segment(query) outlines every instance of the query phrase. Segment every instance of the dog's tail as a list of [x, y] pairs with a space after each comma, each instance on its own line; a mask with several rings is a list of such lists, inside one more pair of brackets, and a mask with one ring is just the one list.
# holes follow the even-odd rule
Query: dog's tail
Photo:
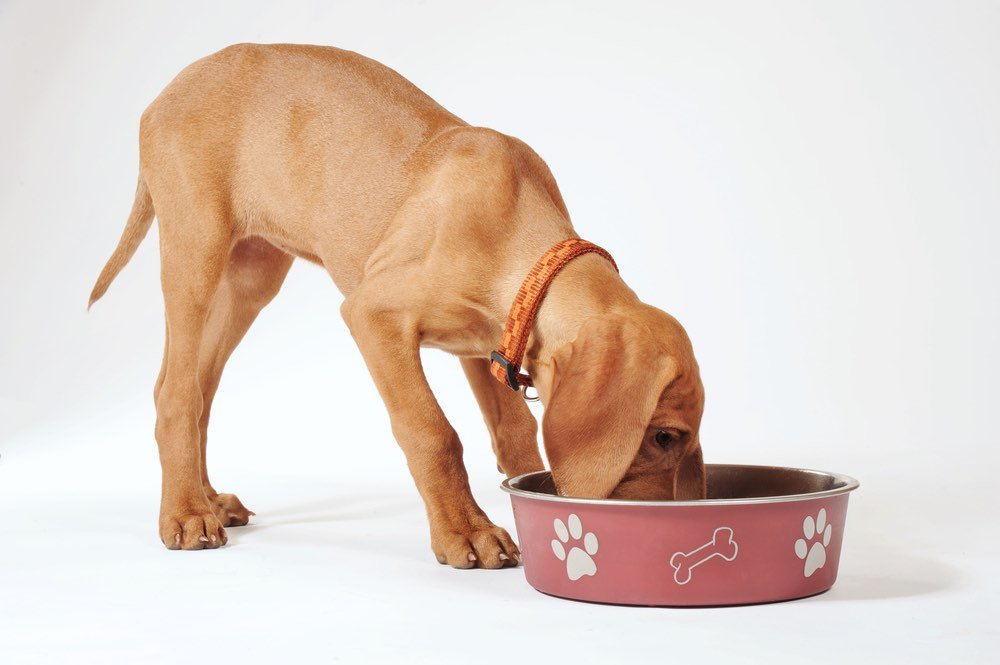
[[99, 299], [104, 295], [111, 283], [132, 257], [150, 229], [155, 212], [149, 190], [140, 172], [132, 209], [118, 245], [104, 267], [90, 295], [88, 309]]

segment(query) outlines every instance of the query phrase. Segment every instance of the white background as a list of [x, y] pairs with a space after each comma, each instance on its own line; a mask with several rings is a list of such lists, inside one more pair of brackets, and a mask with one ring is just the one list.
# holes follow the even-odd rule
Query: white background
[[[5, 2], [0, 2], [0, 650], [1, 662], [432, 662], [984, 662], [1000, 648], [998, 629], [997, 447], [1000, 200], [1000, 8], [996, 2], [405, 2]], [[788, 604], [709, 610], [636, 609], [573, 603], [540, 595], [525, 584], [522, 571], [455, 571], [434, 563], [420, 504], [374, 388], [338, 314], [339, 294], [321, 269], [300, 263], [228, 366], [211, 424], [210, 469], [218, 489], [236, 492], [259, 516], [221, 551], [182, 553], [164, 551], [155, 533], [159, 484], [151, 392], [163, 346], [155, 234], [91, 313], [84, 311], [89, 289], [122, 230], [134, 191], [139, 113], [183, 66], [238, 41], [328, 43], [364, 53], [395, 68], [465, 120], [523, 138], [549, 162], [582, 235], [610, 249], [639, 295], [679, 317], [694, 341], [708, 395], [702, 437], [708, 461], [807, 466], [855, 474], [864, 486], [853, 496], [839, 583], [826, 595]], [[428, 353], [430, 380], [463, 440], [476, 494], [495, 521], [514, 527], [479, 414], [455, 359]]]

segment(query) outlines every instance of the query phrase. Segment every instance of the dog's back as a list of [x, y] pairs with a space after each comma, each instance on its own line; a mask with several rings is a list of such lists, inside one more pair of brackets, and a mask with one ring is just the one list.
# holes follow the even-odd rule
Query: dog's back
[[[497, 242], [495, 227], [477, 228], [475, 213], [491, 210], [491, 219], [532, 190], [557, 208], [554, 218], [566, 215], [556, 184], [543, 161], [523, 143], [489, 129], [470, 127], [393, 70], [355, 53], [331, 47], [241, 44], [232, 46], [191, 64], [172, 81], [145, 111], [140, 122], [140, 178], [132, 214], [117, 248], [94, 288], [90, 303], [100, 298], [146, 234], [155, 213], [161, 225], [173, 225], [173, 233], [195, 233], [203, 224], [221, 225], [234, 239], [259, 236], [283, 251], [323, 265], [346, 295], [359, 283], [375, 248], [393, 234], [389, 229], [409, 199], [431, 199], [452, 209], [426, 214], [428, 225], [410, 229], [393, 243], [422, 252], [435, 235], [434, 225], [459, 218], [473, 241]], [[572, 231], [566, 227], [552, 237]]]
[[350, 283], [410, 186], [409, 157], [431, 136], [464, 123], [391, 69], [352, 52], [326, 47], [283, 45], [235, 45], [195, 63], [183, 71], [150, 106], [142, 117], [140, 136], [141, 168], [155, 201], [175, 193], [177, 181], [198, 182], [205, 196], [220, 196], [219, 205], [229, 207], [239, 235], [263, 235], [287, 251], [314, 260], [327, 249], [313, 246], [310, 229], [331, 224], [350, 239], [338, 247], [334, 278], [342, 288]]

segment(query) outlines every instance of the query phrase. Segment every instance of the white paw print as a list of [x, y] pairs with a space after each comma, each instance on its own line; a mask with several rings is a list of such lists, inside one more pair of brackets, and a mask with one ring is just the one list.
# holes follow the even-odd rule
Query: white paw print
[[[561, 519], [555, 518], [553, 525], [557, 538], [551, 541], [552, 550], [558, 559], [566, 562], [567, 577], [573, 582], [583, 577], [596, 575], [597, 566], [592, 557], [598, 550], [598, 539], [594, 533], [589, 532], [584, 535], [580, 518], [575, 514], [570, 514], [567, 520], [568, 526]], [[574, 545], [567, 554], [565, 546], [572, 539], [578, 542], [583, 535], [583, 549]]]
[[832, 532], [832, 525], [826, 523], [827, 516], [825, 509], [820, 509], [815, 519], [811, 515], [806, 517], [803, 522], [803, 533], [804, 537], [797, 540], [794, 546], [797, 557], [804, 560], [804, 576], [809, 577], [816, 571], [823, 567], [826, 561], [826, 548], [830, 543]]

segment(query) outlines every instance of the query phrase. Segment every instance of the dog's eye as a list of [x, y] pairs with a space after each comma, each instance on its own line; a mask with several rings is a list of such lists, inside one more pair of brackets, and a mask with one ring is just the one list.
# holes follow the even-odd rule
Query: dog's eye
[[655, 441], [661, 448], [666, 449], [677, 440], [676, 434], [666, 430], [659, 430], [655, 435]]

